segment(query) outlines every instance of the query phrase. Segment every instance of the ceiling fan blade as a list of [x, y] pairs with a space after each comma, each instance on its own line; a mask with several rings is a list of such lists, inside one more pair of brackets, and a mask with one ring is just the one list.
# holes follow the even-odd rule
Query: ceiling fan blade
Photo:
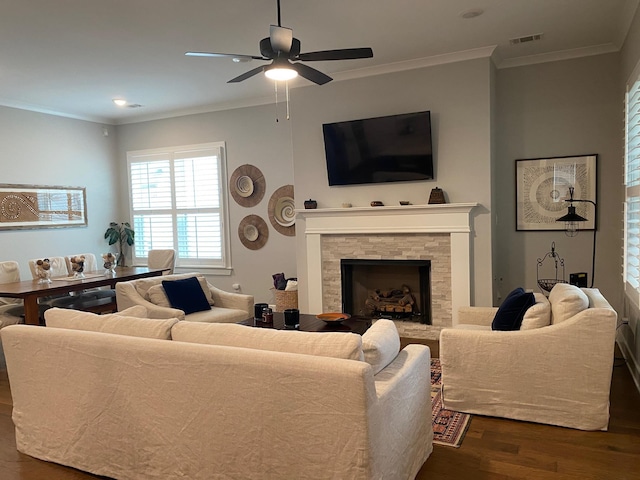
[[267, 66], [261, 66], [256, 68], [255, 68], [243, 74], [228, 81], [227, 83], [236, 83], [241, 82], [259, 73], [263, 72], [266, 67]]
[[293, 34], [290, 28], [272, 25], [270, 27], [270, 41], [272, 49], [276, 52], [281, 52], [288, 53], [291, 49], [293, 38]]
[[319, 85], [322, 85], [332, 81], [332, 78], [317, 70], [304, 64], [298, 63], [291, 64], [293, 69], [297, 71], [298, 74], [304, 78], [313, 82]]
[[269, 60], [269, 58], [265, 58], [260, 56], [247, 55], [239, 54], [215, 53], [209, 52], [186, 52], [185, 54], [186, 56], [201, 57], [222, 57], [244, 59], [249, 60], [253, 59], [262, 60]]
[[302, 53], [297, 56], [297, 60], [308, 61], [342, 60], [368, 58], [373, 58], [373, 53], [372, 49], [367, 47], [368, 48], [355, 48], [331, 50]]

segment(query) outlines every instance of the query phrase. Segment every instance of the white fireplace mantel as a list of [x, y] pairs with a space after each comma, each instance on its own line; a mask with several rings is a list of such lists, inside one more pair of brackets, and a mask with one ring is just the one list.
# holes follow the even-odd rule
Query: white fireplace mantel
[[369, 207], [310, 209], [296, 210], [297, 218], [304, 220], [304, 232], [306, 243], [307, 267], [307, 290], [309, 311], [322, 312], [322, 264], [321, 235], [336, 235], [365, 234], [372, 235], [430, 233], [446, 233], [450, 235], [451, 245], [451, 263], [452, 323], [457, 324], [457, 311], [459, 307], [470, 305], [471, 285], [471, 211], [479, 204], [473, 203]]

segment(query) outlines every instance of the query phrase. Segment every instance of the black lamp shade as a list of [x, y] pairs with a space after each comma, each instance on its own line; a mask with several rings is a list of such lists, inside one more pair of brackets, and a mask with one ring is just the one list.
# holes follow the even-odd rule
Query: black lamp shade
[[561, 222], [569, 223], [570, 222], [587, 222], [588, 220], [581, 216], [576, 213], [576, 208], [571, 204], [568, 208], [568, 213], [565, 215], [557, 219], [556, 221]]

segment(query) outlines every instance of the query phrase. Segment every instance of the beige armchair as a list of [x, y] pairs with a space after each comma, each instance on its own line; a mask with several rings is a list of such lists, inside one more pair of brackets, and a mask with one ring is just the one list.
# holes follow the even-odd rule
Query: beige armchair
[[550, 310], [549, 325], [525, 330], [509, 331], [492, 331], [490, 325], [497, 308], [467, 307], [459, 312], [459, 327], [442, 329], [440, 337], [440, 357], [442, 368], [442, 390], [444, 407], [456, 411], [549, 424], [585, 430], [607, 430], [609, 415], [609, 395], [614, 354], [614, 346], [617, 314], [597, 289], [579, 289], [571, 285], [555, 286], [549, 298]]
[[[227, 292], [209, 284], [201, 273], [186, 273], [146, 278], [125, 282], [116, 283], [116, 298], [118, 311], [137, 305], [141, 305], [147, 308], [148, 318], [176, 318], [183, 320], [202, 322], [238, 322], [253, 317], [254, 296], [249, 295]], [[172, 308], [162, 288], [162, 281], [168, 281], [188, 278], [194, 276], [198, 278], [212, 309], [197, 312], [186, 315], [183, 310]]]

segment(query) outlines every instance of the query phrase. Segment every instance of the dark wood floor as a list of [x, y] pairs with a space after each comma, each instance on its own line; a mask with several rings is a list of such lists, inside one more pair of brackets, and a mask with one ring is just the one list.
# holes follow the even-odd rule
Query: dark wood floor
[[[457, 449], [436, 445], [433, 453], [418, 474], [417, 480], [437, 479], [442, 480], [537, 480], [556, 479], [579, 480], [625, 480], [640, 479], [640, 396], [624, 363], [619, 359], [614, 369], [611, 392], [611, 418], [608, 432], [585, 432], [569, 429], [486, 417], [474, 416], [461, 447]], [[73, 480], [102, 478], [69, 468], [37, 460], [16, 451], [13, 425], [11, 419], [11, 397], [5, 369], [0, 371], [0, 480]], [[433, 342], [417, 342], [430, 344], [433, 358], [438, 356], [438, 345]], [[405, 339], [402, 344], [413, 342]]]

